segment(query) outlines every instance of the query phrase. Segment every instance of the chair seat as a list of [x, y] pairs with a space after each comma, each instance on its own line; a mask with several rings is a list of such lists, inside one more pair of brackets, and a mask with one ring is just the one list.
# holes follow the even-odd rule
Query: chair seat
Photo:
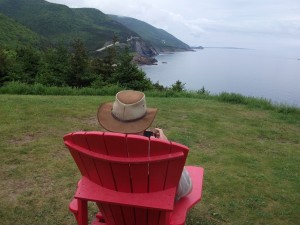
[[[192, 181], [193, 185], [192, 191], [186, 196], [185, 196], [179, 200], [180, 201], [175, 202], [173, 211], [170, 218], [170, 225], [181, 225], [185, 224], [186, 217], [189, 210], [191, 208], [198, 202], [201, 200], [202, 194], [203, 178], [204, 174], [204, 170], [202, 167], [190, 166], [185, 166], [188, 171]], [[96, 216], [92, 223], [92, 225], [107, 225], [104, 221], [104, 217], [102, 216], [100, 212], [96, 215]], [[76, 216], [78, 212], [78, 199], [74, 198], [71, 202], [69, 206], [70, 209]], [[79, 185], [83, 183], [84, 182], [79, 182]]]

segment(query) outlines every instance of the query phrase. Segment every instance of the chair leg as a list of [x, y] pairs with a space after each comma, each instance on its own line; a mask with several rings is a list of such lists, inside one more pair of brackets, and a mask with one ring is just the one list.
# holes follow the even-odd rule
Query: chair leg
[[69, 209], [73, 214], [78, 224], [78, 200], [74, 198], [70, 203], [69, 205]]
[[77, 218], [78, 225], [88, 225], [88, 214], [87, 201], [85, 200], [78, 199], [78, 220]]

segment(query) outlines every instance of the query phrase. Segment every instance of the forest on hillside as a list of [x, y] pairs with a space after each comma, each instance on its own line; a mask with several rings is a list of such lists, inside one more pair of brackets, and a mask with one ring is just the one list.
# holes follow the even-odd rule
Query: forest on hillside
[[[132, 62], [133, 54], [127, 46], [121, 49], [114, 44], [113, 46], [104, 50], [101, 56], [93, 55], [88, 54], [84, 43], [81, 39], [77, 39], [70, 43], [70, 49], [63, 44], [59, 44], [55, 47], [49, 47], [45, 49], [39, 49], [30, 45], [26, 46], [21, 46], [14, 48], [0, 47], [0, 87], [11, 82], [18, 82], [28, 84], [41, 84], [46, 86], [67, 87], [74, 87], [78, 88], [87, 87], [100, 88], [112, 85], [116, 85], [122, 88], [132, 89], [141, 91], [153, 89], [164, 90], [169, 89], [157, 83], [153, 83], [139, 67]], [[169, 88], [176, 91], [180, 91], [184, 89], [184, 84], [178, 81]], [[114, 36], [113, 43], [117, 43], [117, 38]]]

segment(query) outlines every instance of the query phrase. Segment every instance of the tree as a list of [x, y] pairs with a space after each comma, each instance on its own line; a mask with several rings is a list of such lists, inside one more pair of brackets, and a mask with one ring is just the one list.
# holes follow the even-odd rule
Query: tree
[[84, 43], [81, 40], [77, 39], [72, 43], [73, 53], [71, 56], [70, 61], [70, 72], [67, 81], [68, 85], [73, 86], [79, 87], [88, 86], [91, 82], [88, 71], [88, 56], [85, 47]]
[[4, 49], [0, 48], [0, 86], [2, 86], [6, 80], [7, 78], [8, 80], [8, 69], [9, 65], [7, 64], [9, 64], [7, 55]]
[[16, 80], [25, 83], [31, 84], [35, 83], [36, 78], [39, 71], [40, 65], [41, 56], [39, 51], [30, 46], [26, 46], [24, 47], [19, 47], [16, 52], [16, 63], [13, 74], [12, 79], [12, 80]]
[[114, 44], [110, 47], [106, 48], [105, 53], [107, 54], [103, 57], [102, 64], [102, 69], [101, 73], [103, 77], [102, 77], [104, 81], [106, 81], [110, 79], [115, 70], [115, 67], [117, 63], [118, 53], [117, 54], [116, 44], [118, 41], [118, 39], [116, 35], [114, 33], [112, 40], [112, 44]]
[[54, 86], [66, 86], [68, 81], [67, 80], [68, 76], [70, 73], [70, 64], [69, 66], [70, 59], [70, 55], [68, 51], [63, 45], [60, 45], [56, 48], [51, 48], [46, 51], [43, 58], [43, 65], [40, 71], [39, 75], [37, 79], [37, 82], [45, 85]]
[[180, 82], [182, 81], [177, 80], [173, 85], [172, 83], [171, 89], [174, 91], [180, 92], [185, 90], [185, 83]]
[[119, 62], [117, 65], [115, 72], [114, 72], [112, 77], [110, 80], [110, 82], [115, 84], [118, 83], [125, 88], [130, 89], [139, 90], [143, 91], [144, 90], [150, 89], [152, 86], [151, 80], [147, 78], [145, 73], [141, 70], [139, 69], [137, 65], [131, 62], [133, 57], [129, 52], [129, 48], [125, 48], [125, 49], [121, 55], [120, 54]]
[[115, 70], [115, 66], [117, 65], [117, 54], [115, 48], [116, 47], [110, 47], [106, 49], [106, 54], [103, 58], [102, 62], [101, 73], [104, 81], [106, 81], [110, 79], [113, 74]]
[[203, 85], [202, 88], [196, 92], [199, 94], [205, 95], [209, 95], [210, 92], [208, 90], [207, 91]]
[[92, 83], [93, 88], [94, 87], [98, 87], [103, 86], [108, 83], [109, 80], [112, 80], [113, 73], [115, 72], [115, 69], [117, 65], [117, 61], [118, 55], [116, 47], [116, 44], [118, 40], [117, 35], [116, 37], [115, 33], [112, 39], [112, 43], [113, 45], [105, 49], [105, 55], [103, 58], [97, 57], [92, 59], [91, 62], [91, 72], [95, 74], [95, 79]]
[[163, 85], [159, 84], [159, 81], [157, 81], [157, 82], [153, 84], [153, 88], [157, 90], [162, 91], [166, 90], [166, 89]]

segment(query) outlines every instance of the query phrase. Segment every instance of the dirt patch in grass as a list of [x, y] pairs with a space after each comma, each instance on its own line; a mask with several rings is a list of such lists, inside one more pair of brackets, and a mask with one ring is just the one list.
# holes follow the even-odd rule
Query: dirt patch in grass
[[30, 143], [38, 139], [38, 135], [33, 133], [29, 133], [27, 134], [26, 134], [20, 137], [15, 137], [10, 140], [9, 139], [9, 144], [20, 145], [22, 145]]
[[83, 119], [82, 122], [90, 126], [99, 126], [99, 123], [97, 117], [95, 116], [97, 115], [93, 116]]
[[6, 199], [14, 205], [17, 205], [18, 203], [18, 198], [23, 196], [26, 192], [30, 191], [32, 188], [28, 181], [29, 180], [25, 180], [9, 179], [10, 180], [6, 180], [5, 185], [6, 186], [1, 188], [2, 192], [2, 193], [0, 194], [4, 196], [2, 197]]

